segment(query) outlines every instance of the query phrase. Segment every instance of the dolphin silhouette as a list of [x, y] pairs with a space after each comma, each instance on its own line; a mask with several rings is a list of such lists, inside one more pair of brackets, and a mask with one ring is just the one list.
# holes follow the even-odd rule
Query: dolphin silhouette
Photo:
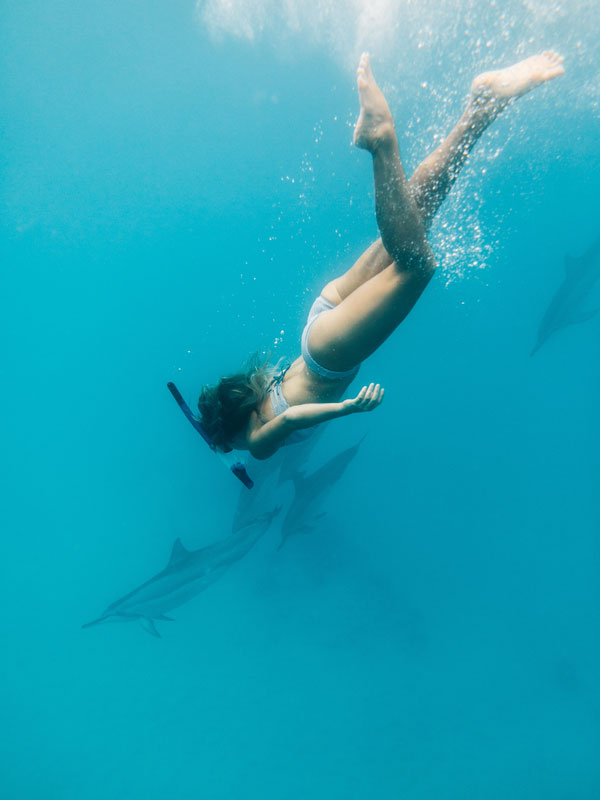
[[271, 458], [261, 461], [249, 456], [247, 460], [248, 469], [253, 478], [255, 486], [252, 492], [241, 488], [232, 524], [232, 532], [244, 527], [261, 511], [273, 505], [276, 497], [281, 497], [284, 492], [281, 487], [301, 471], [310, 456], [323, 431], [324, 426], [318, 426], [310, 437], [302, 441], [280, 448]]
[[326, 516], [326, 511], [320, 510], [320, 503], [336, 482], [340, 479], [358, 451], [362, 438], [358, 443], [336, 455], [321, 467], [309, 475], [299, 472], [291, 476], [295, 489], [295, 494], [282, 524], [280, 548], [291, 535], [307, 532], [313, 528], [316, 522]]
[[532, 357], [548, 339], [556, 332], [570, 325], [584, 322], [594, 317], [600, 308], [585, 310], [585, 302], [600, 277], [600, 236], [585, 254], [579, 257], [565, 256], [565, 277], [555, 293], [541, 321], [538, 332], [537, 341], [531, 352]]
[[167, 567], [140, 586], [107, 607], [100, 617], [83, 625], [83, 629], [104, 622], [128, 622], [137, 620], [148, 633], [160, 638], [160, 634], [155, 625], [156, 620], [173, 621], [165, 613], [183, 604], [219, 579], [230, 566], [241, 559], [256, 543], [266, 531], [281, 509], [279, 507], [262, 514], [244, 528], [224, 540], [194, 551], [187, 550], [179, 538], [175, 540]]
[[241, 487], [234, 513], [232, 522], [231, 533], [234, 533], [246, 527], [259, 517], [266, 510], [280, 504], [276, 500], [277, 493], [277, 477], [280, 466], [281, 460], [280, 451], [270, 458], [262, 461], [248, 457], [248, 469], [253, 478], [255, 486], [250, 493], [245, 487]]

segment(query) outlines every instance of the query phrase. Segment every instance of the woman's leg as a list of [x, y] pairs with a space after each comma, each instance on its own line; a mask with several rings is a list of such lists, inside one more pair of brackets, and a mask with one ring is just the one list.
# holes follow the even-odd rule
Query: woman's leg
[[467, 158], [482, 134], [511, 101], [540, 85], [564, 73], [562, 58], [552, 51], [546, 51], [504, 69], [481, 74], [474, 79], [468, 104], [460, 120], [451, 133], [434, 152], [421, 163], [411, 178], [410, 182], [415, 200], [422, 213], [425, 227], [429, 229], [435, 215], [457, 178]]
[[[410, 178], [409, 183], [416, 204], [421, 214], [425, 228], [429, 230], [434, 217], [456, 180], [468, 156], [483, 133], [510, 101], [545, 82], [563, 74], [562, 58], [553, 52], [548, 51], [501, 70], [481, 74], [474, 79], [468, 104], [462, 116], [448, 137], [419, 166]], [[392, 259], [379, 239], [370, 246], [347, 272], [327, 285], [323, 291], [324, 296], [334, 304], [339, 303], [361, 285], [391, 264]]]
[[361, 110], [354, 136], [355, 145], [371, 152], [373, 159], [376, 215], [383, 246], [394, 261], [356, 289], [331, 311], [321, 314], [311, 326], [309, 345], [312, 357], [325, 368], [336, 371], [348, 370], [366, 358], [388, 337], [411, 309], [428, 282], [435, 269], [434, 257], [427, 241], [425, 228], [402, 167], [393, 120], [386, 101], [371, 72], [368, 55], [361, 57], [357, 80]]
[[545, 52], [505, 69], [480, 75], [473, 82], [469, 105], [452, 133], [418, 168], [408, 184], [402, 168], [392, 117], [386, 102], [371, 73], [368, 57], [364, 56], [359, 66], [358, 79], [361, 112], [355, 133], [355, 143], [373, 154], [377, 222], [383, 238], [371, 246], [347, 274], [326, 287], [325, 296], [338, 306], [317, 319], [311, 329], [309, 343], [312, 356], [327, 369], [346, 371], [367, 357], [385, 340], [410, 311], [433, 274], [435, 263], [425, 235], [435, 214], [450, 190], [471, 150], [485, 129], [514, 98], [563, 73], [562, 58], [551, 52]]

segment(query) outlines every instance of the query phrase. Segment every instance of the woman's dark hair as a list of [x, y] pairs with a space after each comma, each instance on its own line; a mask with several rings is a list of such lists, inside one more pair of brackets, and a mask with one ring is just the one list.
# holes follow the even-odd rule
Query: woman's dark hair
[[235, 436], [246, 429], [251, 413], [262, 401], [268, 386], [278, 367], [269, 364], [267, 359], [261, 362], [256, 355], [248, 363], [244, 371], [221, 378], [217, 384], [204, 386], [199, 397], [198, 406], [203, 426], [212, 438], [215, 445], [221, 450], [230, 445]]

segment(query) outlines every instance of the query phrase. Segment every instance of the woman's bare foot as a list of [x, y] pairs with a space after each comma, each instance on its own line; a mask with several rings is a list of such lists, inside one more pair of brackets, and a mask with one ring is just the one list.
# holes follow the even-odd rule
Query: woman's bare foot
[[360, 105], [360, 114], [354, 130], [354, 144], [358, 147], [373, 152], [385, 141], [395, 141], [395, 131], [393, 119], [387, 103], [373, 76], [370, 65], [370, 59], [368, 53], [363, 53], [361, 57], [357, 71], [357, 82]]
[[480, 74], [474, 80], [471, 87], [472, 102], [477, 109], [495, 115], [507, 105], [509, 101], [526, 93], [542, 83], [555, 78], [563, 74], [565, 70], [562, 66], [563, 58], [552, 51], [546, 51], [538, 55], [533, 56], [504, 69]]

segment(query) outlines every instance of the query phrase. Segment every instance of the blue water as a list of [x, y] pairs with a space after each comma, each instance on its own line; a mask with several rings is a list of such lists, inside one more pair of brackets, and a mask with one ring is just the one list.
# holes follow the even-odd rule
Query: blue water
[[[0, 797], [15, 800], [384, 798], [592, 800], [600, 796], [599, 318], [558, 333], [531, 359], [538, 323], [564, 274], [564, 254], [582, 254], [600, 232], [600, 136], [597, 3], [508, 3], [501, 17], [493, 4], [354, 3], [276, 6], [266, 0], [195, 7], [192, 1], [76, 3], [66, 0], [6, 6], [0, 39], [2, 126], [2, 502], [2, 712]], [[431, 233], [441, 270], [408, 320], [361, 370], [360, 381], [382, 381], [388, 396], [379, 411], [331, 423], [310, 457], [313, 468], [368, 434], [340, 482], [330, 490], [328, 515], [308, 534], [291, 538], [279, 552], [279, 522], [218, 582], [159, 624], [163, 639], [152, 638], [136, 624], [79, 627], [165, 566], [175, 537], [193, 550], [228, 536], [241, 487], [207, 450], [178, 411], [164, 384], [175, 379], [187, 398], [256, 351], [295, 357], [307, 309], [323, 284], [348, 267], [376, 235], [369, 158], [350, 146], [356, 99], [352, 67], [362, 46], [372, 49], [375, 71], [389, 95], [409, 172], [457, 118], [474, 72], [552, 47], [566, 56], [566, 77], [525, 97], [486, 133]], [[406, 24], [388, 25], [390, 12], [410, 9]], [[288, 482], [273, 499], [287, 506], [293, 491]]]

